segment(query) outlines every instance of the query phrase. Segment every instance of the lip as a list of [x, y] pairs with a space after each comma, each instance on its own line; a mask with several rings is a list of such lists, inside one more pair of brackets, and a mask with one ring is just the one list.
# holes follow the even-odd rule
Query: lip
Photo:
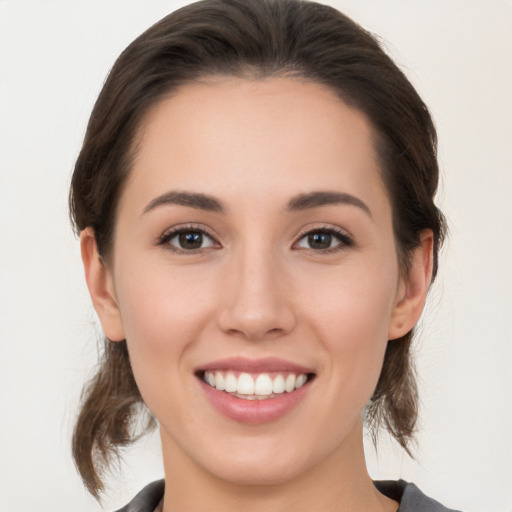
[[201, 376], [204, 371], [228, 371], [252, 373], [263, 373], [286, 372], [314, 374], [312, 369], [292, 362], [272, 357], [257, 359], [251, 359], [240, 357], [235, 357], [215, 361], [197, 368], [196, 375], [200, 386], [209, 402], [220, 413], [230, 419], [240, 423], [253, 424], [262, 424], [278, 420], [296, 407], [309, 392], [314, 379], [310, 379], [301, 387], [291, 392], [286, 392], [279, 396], [272, 398], [260, 400], [244, 400], [223, 391], [218, 390], [203, 381]]
[[257, 373], [289, 372], [298, 374], [303, 373], [315, 373], [313, 369], [285, 360], [273, 357], [268, 357], [257, 359], [251, 359], [243, 357], [231, 357], [214, 361], [196, 368], [196, 373], [207, 371], [226, 371], [231, 370], [236, 372]]

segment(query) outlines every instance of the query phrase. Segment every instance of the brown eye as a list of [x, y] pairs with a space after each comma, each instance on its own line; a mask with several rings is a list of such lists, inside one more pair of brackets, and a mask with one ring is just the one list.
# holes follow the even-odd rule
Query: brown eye
[[176, 251], [187, 252], [191, 252], [213, 247], [215, 244], [214, 240], [207, 234], [201, 230], [195, 229], [180, 229], [164, 235], [160, 241], [160, 245], [166, 245], [171, 246], [170, 248]]
[[181, 249], [198, 249], [202, 247], [203, 241], [203, 234], [200, 232], [187, 232], [177, 235], [178, 243]]
[[345, 248], [353, 245], [352, 239], [346, 234], [337, 231], [333, 229], [320, 229], [311, 231], [302, 236], [295, 246], [301, 249], [306, 249], [316, 251], [326, 251], [326, 252]]
[[309, 248], [318, 250], [330, 248], [332, 243], [332, 236], [330, 233], [319, 232], [315, 233], [307, 235], [307, 240]]

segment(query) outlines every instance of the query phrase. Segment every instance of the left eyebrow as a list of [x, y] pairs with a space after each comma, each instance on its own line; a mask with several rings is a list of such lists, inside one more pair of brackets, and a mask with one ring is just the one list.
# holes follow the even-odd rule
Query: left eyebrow
[[165, 205], [177, 205], [208, 211], [210, 212], [223, 213], [225, 209], [219, 200], [211, 196], [199, 193], [171, 191], [155, 198], [145, 207], [142, 213], [144, 214], [158, 207]]
[[297, 211], [329, 205], [338, 204], [344, 204], [354, 206], [361, 209], [372, 219], [372, 213], [368, 206], [359, 198], [350, 194], [341, 192], [325, 191], [315, 191], [310, 193], [300, 194], [291, 199], [288, 204], [287, 210], [290, 212]]

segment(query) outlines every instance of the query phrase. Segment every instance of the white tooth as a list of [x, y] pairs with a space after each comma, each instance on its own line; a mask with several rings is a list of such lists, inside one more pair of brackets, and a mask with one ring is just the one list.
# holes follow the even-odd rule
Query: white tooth
[[215, 386], [217, 390], [221, 391], [225, 389], [225, 381], [224, 377], [221, 372], [216, 372], [215, 375]]
[[288, 392], [290, 392], [294, 390], [295, 388], [295, 384], [296, 378], [294, 374], [289, 374], [286, 379], [285, 384], [285, 390]]
[[262, 395], [266, 396], [272, 394], [273, 388], [273, 384], [272, 380], [269, 375], [265, 374], [261, 374], [256, 378], [255, 384], [254, 391], [256, 395]]
[[278, 375], [273, 379], [272, 388], [273, 393], [283, 393], [285, 390], [285, 381], [282, 375]]
[[305, 383], [307, 379], [307, 375], [305, 374], [300, 374], [297, 378], [296, 380], [295, 387], [297, 389], [303, 386]]
[[246, 373], [241, 373], [238, 378], [237, 388], [237, 392], [241, 394], [248, 395], [253, 395], [255, 391], [255, 386], [254, 381], [251, 375]]
[[215, 387], [215, 377], [213, 373], [211, 372], [205, 372], [205, 376], [209, 385], [213, 387]]
[[225, 391], [230, 392], [236, 392], [237, 390], [237, 379], [233, 374], [229, 373], [226, 376], [224, 384], [225, 386]]

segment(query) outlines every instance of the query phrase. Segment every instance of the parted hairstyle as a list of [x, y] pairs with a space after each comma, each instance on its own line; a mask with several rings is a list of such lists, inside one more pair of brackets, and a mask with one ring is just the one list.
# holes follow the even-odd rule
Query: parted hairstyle
[[[375, 37], [333, 7], [302, 0], [204, 0], [184, 7], [165, 17], [142, 34], [123, 51], [110, 72], [91, 114], [83, 145], [74, 168], [69, 199], [71, 219], [77, 234], [88, 226], [93, 228], [101, 260], [108, 263], [115, 232], [117, 206], [137, 149], [136, 141], [142, 120], [150, 108], [181, 86], [209, 76], [243, 77], [256, 80], [277, 76], [305, 79], [328, 87], [345, 103], [356, 108], [366, 116], [372, 127], [382, 176], [391, 202], [395, 243], [401, 272], [407, 273], [412, 250], [419, 246], [421, 230], [430, 229], [434, 236], [434, 278], [438, 267], [438, 252], [445, 233], [444, 219], [433, 200], [438, 185], [437, 142], [436, 132], [428, 109], [403, 73], [384, 52]], [[96, 374], [85, 387], [72, 441], [75, 464], [89, 492], [98, 498], [102, 490], [105, 471], [119, 454], [119, 450], [155, 426], [156, 422], [145, 406], [133, 376], [126, 341], [114, 342], [105, 339]], [[365, 412], [365, 423], [373, 436], [381, 425], [410, 453], [418, 412], [418, 397], [411, 353], [412, 330], [401, 338], [388, 342], [380, 378]]]

